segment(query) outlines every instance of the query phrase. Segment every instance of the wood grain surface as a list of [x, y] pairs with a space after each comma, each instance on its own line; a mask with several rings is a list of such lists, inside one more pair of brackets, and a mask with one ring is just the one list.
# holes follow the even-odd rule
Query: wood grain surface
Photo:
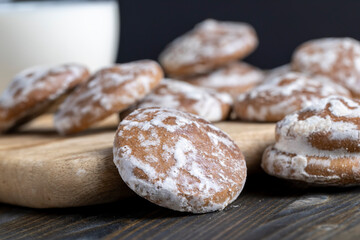
[[[122, 181], [112, 160], [112, 148], [114, 135], [118, 122], [117, 116], [113, 116], [94, 128], [81, 134], [70, 137], [59, 137], [52, 127], [52, 121], [51, 114], [38, 119], [29, 126], [15, 133], [0, 137], [0, 202], [23, 206], [38, 208], [71, 207], [105, 203], [129, 197], [133, 194]], [[233, 122], [222, 122], [215, 125], [227, 132], [235, 142], [239, 145], [245, 156], [250, 173], [259, 170], [261, 155], [265, 148], [274, 141], [274, 124], [260, 124]]]

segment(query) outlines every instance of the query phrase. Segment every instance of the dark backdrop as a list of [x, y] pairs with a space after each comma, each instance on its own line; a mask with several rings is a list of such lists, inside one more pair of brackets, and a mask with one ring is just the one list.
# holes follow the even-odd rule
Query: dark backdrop
[[248, 62], [263, 68], [271, 68], [288, 62], [292, 52], [296, 46], [309, 39], [334, 36], [334, 37], [349, 36], [360, 40], [360, 0], [354, 0], [233, 0], [120, 0], [121, 29], [118, 62], [124, 62], [146, 58], [155, 59], [166, 44], [176, 37], [192, 28], [194, 24], [206, 18], [212, 18], [223, 20], [244, 21], [254, 26], [259, 36], [260, 44], [256, 51], [247, 58]]

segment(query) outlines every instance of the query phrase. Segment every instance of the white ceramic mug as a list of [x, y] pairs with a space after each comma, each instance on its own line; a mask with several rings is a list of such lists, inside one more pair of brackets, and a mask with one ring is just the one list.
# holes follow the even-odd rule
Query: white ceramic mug
[[93, 71], [103, 66], [114, 63], [117, 54], [119, 37], [119, 14], [117, 1], [77, 1], [73, 2], [69, 1], [57, 2], [46, 1], [44, 2], [32, 2], [0, 3], [0, 92], [8, 84], [15, 74], [24, 69], [32, 66], [43, 65], [53, 65], [70, 62], [74, 62], [83, 64], [87, 66]]

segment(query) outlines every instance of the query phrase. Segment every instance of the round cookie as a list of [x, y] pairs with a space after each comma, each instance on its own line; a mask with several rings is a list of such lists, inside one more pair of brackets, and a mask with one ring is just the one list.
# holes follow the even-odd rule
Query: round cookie
[[242, 62], [232, 62], [210, 73], [192, 77], [181, 79], [191, 84], [203, 87], [210, 88], [214, 89], [220, 92], [225, 92], [231, 94], [235, 98], [240, 94], [246, 92], [256, 86], [263, 81], [264, 77], [264, 73], [259, 69], [246, 63]]
[[94, 74], [87, 83], [78, 88], [63, 102], [55, 116], [55, 127], [60, 134], [70, 134], [79, 132], [88, 128], [95, 123], [106, 118], [112, 114], [123, 110], [142, 98], [147, 94], [160, 82], [163, 77], [163, 73], [161, 68], [156, 62], [149, 60], [141, 60], [129, 63], [115, 65], [101, 70]]
[[139, 195], [158, 205], [175, 210], [196, 213], [202, 213], [221, 210], [236, 199], [242, 190], [246, 179], [246, 166], [244, 158], [238, 146], [222, 131], [198, 116], [173, 109], [155, 108], [142, 108], [134, 111], [121, 122], [115, 136], [113, 154], [115, 163], [124, 182]]
[[297, 71], [305, 72], [311, 74], [323, 75], [328, 77], [349, 89], [352, 93], [354, 97], [360, 97], [360, 42], [351, 38], [325, 38], [323, 39], [319, 39], [306, 42], [297, 48], [293, 55], [292, 62], [292, 68]]
[[245, 23], [235, 22], [224, 22], [208, 19], [198, 24], [189, 32], [171, 42], [159, 56], [159, 60], [166, 73], [171, 76], [185, 76], [206, 73], [213, 69], [235, 60], [243, 58], [252, 52], [257, 46], [258, 42], [255, 30], [249, 25]]
[[360, 185], [360, 149], [359, 145], [360, 123], [360, 101], [336, 96], [324, 99], [317, 103], [298, 112], [287, 116], [281, 121], [277, 123], [276, 130], [276, 144], [267, 148], [263, 155], [262, 164], [262, 168], [269, 174], [282, 178], [302, 181], [315, 184], [344, 186], [349, 185]]
[[324, 77], [314, 76], [311, 77], [301, 73], [290, 72], [276, 77], [265, 84], [259, 86], [247, 93], [240, 95], [235, 103], [234, 108], [237, 115], [240, 119], [252, 121], [260, 121], [271, 122], [278, 121], [287, 115], [312, 104], [320, 99], [334, 95], [345, 96], [350, 97], [350, 93], [348, 90]]
[[217, 92], [211, 89], [207, 89], [195, 86], [182, 81], [168, 79], [164, 79], [151, 94], [148, 95], [134, 107], [124, 113], [121, 113], [120, 117], [121, 119], [136, 108], [156, 107], [173, 108], [182, 111], [188, 112], [199, 116], [209, 121], [214, 122], [224, 120], [228, 117], [233, 101], [229, 94]]
[[45, 112], [59, 99], [80, 84], [88, 80], [89, 74], [88, 70], [83, 66], [75, 64], [66, 64], [52, 67], [36, 67], [27, 69], [16, 75], [8, 87], [4, 91], [0, 97], [0, 132], [7, 131], [27, 122]]

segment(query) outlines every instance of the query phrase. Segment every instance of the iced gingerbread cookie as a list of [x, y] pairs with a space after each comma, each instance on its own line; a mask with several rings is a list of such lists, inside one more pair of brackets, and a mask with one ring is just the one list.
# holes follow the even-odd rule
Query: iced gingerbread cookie
[[0, 97], [0, 132], [3, 132], [21, 125], [29, 121], [47, 111], [57, 100], [80, 84], [86, 82], [89, 76], [88, 70], [83, 66], [75, 64], [67, 64], [48, 68], [49, 67], [36, 67], [25, 70], [16, 75], [10, 84], [5, 90]]
[[196, 213], [202, 213], [221, 210], [236, 199], [242, 190], [246, 179], [246, 166], [244, 158], [238, 146], [223, 132], [205, 120], [195, 115], [173, 109], [155, 108], [136, 109], [121, 122], [115, 136], [114, 145], [114, 161], [124, 182], [139, 195], [158, 205], [175, 210]]
[[360, 185], [360, 148], [359, 144], [360, 124], [360, 101], [342, 97], [331, 97], [322, 100], [315, 104], [291, 115], [286, 116], [283, 120], [277, 123], [276, 130], [276, 142], [274, 146], [268, 147], [264, 153], [262, 161], [262, 167], [268, 174], [287, 179], [302, 181], [315, 184], [344, 186], [349, 185]]
[[161, 68], [156, 62], [149, 60], [141, 60], [129, 63], [115, 65], [101, 70], [94, 74], [87, 83], [78, 88], [63, 102], [55, 116], [55, 126], [58, 132], [63, 135], [76, 133], [86, 129], [95, 123], [104, 119], [114, 113], [120, 112], [144, 97], [147, 94], [160, 82], [163, 77], [163, 73]]
[[247, 93], [240, 95], [234, 105], [235, 112], [240, 119], [251, 121], [260, 121], [271, 122], [278, 121], [287, 115], [308, 106], [313, 104], [321, 99], [334, 95], [350, 97], [350, 92], [345, 88], [331, 81], [327, 77], [311, 76], [301, 73], [290, 72], [283, 75], [278, 76], [266, 83], [255, 88]]
[[360, 97], [360, 42], [351, 38], [325, 38], [310, 41], [303, 44], [294, 52], [292, 62], [292, 68], [297, 71], [305, 72], [311, 74], [324, 75], [341, 84], [350, 90], [354, 97]]
[[186, 81], [191, 84], [203, 87], [210, 88], [214, 89], [221, 92], [225, 92], [231, 94], [235, 98], [240, 94], [248, 91], [258, 85], [263, 81], [265, 75], [261, 70], [255, 67], [243, 62], [232, 62], [210, 73], [192, 77], [181, 79]]
[[195, 86], [182, 81], [168, 79], [164, 79], [151, 94], [148, 95], [135, 106], [120, 114], [121, 119], [133, 110], [137, 108], [156, 107], [173, 108], [182, 111], [188, 112], [199, 116], [209, 121], [214, 122], [223, 120], [227, 118], [229, 114], [233, 101], [229, 94], [217, 92], [211, 89], [207, 89]]
[[182, 76], [206, 73], [229, 62], [243, 58], [252, 52], [257, 46], [258, 42], [255, 30], [248, 24], [236, 22], [224, 22], [208, 19], [196, 25], [194, 29], [170, 43], [160, 55], [159, 60], [166, 73], [171, 76]]

